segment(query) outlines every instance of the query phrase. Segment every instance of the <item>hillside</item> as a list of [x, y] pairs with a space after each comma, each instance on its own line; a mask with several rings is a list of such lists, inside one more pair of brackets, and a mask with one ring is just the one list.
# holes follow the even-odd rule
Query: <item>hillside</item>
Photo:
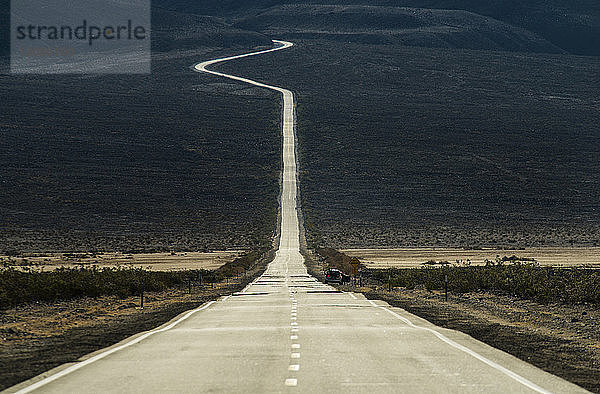
[[[0, 250], [161, 250], [259, 246], [269, 242], [275, 221], [279, 173], [279, 103], [273, 94], [190, 72], [194, 62], [270, 44], [269, 38], [290, 37], [298, 45], [283, 52], [228, 65], [234, 72], [288, 87], [297, 92], [300, 152], [303, 207], [312, 241], [322, 237], [329, 245], [346, 246], [368, 242], [380, 245], [540, 245], [556, 243], [597, 244], [600, 225], [596, 209], [598, 198], [598, 60], [564, 55], [473, 51], [469, 48], [527, 52], [562, 52], [547, 35], [531, 33], [536, 24], [553, 33], [560, 7], [557, 0], [527, 2], [527, 7], [498, 0], [485, 2], [487, 8], [475, 1], [372, 1], [380, 6], [350, 5], [284, 5], [284, 1], [157, 0], [153, 9], [153, 74], [148, 76], [2, 76], [3, 111], [0, 115], [0, 178], [4, 192], [0, 196]], [[595, 5], [578, 0], [563, 7], [575, 22], [563, 26], [595, 26]], [[592, 42], [586, 34], [573, 35], [562, 48]]]
[[505, 0], [405, 0], [383, 0], [382, 4], [388, 3], [396, 5], [442, 9], [461, 9], [492, 17], [510, 24], [532, 31], [572, 54], [600, 56], [600, 2], [593, 0], [529, 0], [525, 1]]
[[[279, 143], [278, 122], [279, 104], [270, 93], [225, 83], [213, 77], [192, 72], [189, 66], [202, 60], [247, 51], [258, 46], [271, 45], [270, 39], [260, 33], [242, 31], [213, 16], [201, 16], [153, 8], [152, 75], [18, 75], [0, 74], [2, 110], [0, 114], [0, 181], [3, 191], [0, 195], [0, 251], [11, 252], [93, 250], [144, 250], [246, 248], [269, 244], [274, 226], [277, 204]], [[9, 48], [8, 39], [1, 41], [5, 55]], [[2, 19], [8, 20], [5, 7]]]
[[298, 134], [302, 207], [310, 243], [337, 247], [379, 247], [444, 246], [460, 247], [587, 246], [600, 244], [599, 188], [600, 138], [597, 127], [598, 113], [599, 59], [564, 55], [531, 54], [332, 42], [328, 40], [297, 40], [294, 48], [278, 54], [278, 63], [258, 57], [221, 65], [220, 70], [290, 88], [298, 94]]
[[245, 17], [270, 8], [287, 4], [316, 4], [384, 6], [426, 8], [444, 10], [462, 10], [490, 17], [510, 25], [528, 30], [566, 51], [573, 54], [599, 56], [600, 52], [600, 2], [593, 0], [529, 0], [525, 1], [505, 0], [326, 0], [256, 0], [251, 2], [243, 0], [155, 0], [154, 4], [163, 8], [207, 15], [218, 15], [230, 18]]
[[292, 38], [329, 38], [342, 41], [375, 44], [399, 44], [412, 46], [537, 52], [556, 53], [563, 52], [559, 48], [530, 32], [490, 18], [464, 11], [435, 10], [415, 8], [359, 6], [306, 5], [286, 5], [272, 8], [253, 16], [242, 18], [235, 25], [246, 30], [259, 31], [268, 35]]
[[[454, 46], [465, 47], [472, 38], [480, 46], [489, 39], [493, 47], [533, 45], [535, 51], [546, 51], [547, 42], [572, 54], [600, 56], [600, 2], [593, 0], [531, 0], [525, 1], [499, 0], [329, 0], [324, 3], [334, 5], [405, 7], [436, 10], [446, 15], [448, 10], [461, 10], [471, 14], [449, 14], [462, 17], [466, 16], [484, 22], [484, 26], [467, 24], [462, 21], [456, 26], [449, 26], [459, 30], [432, 28], [439, 25], [430, 20], [428, 25], [432, 31], [395, 33], [387, 36], [368, 34], [354, 34], [353, 41], [404, 42], [419, 45], [423, 40], [431, 46]], [[210, 45], [222, 44], [228, 46], [235, 42], [248, 42], [263, 39], [254, 34], [233, 29], [221, 20], [196, 16], [200, 15], [224, 17], [228, 20], [241, 19], [246, 26], [250, 26], [250, 22], [265, 24], [266, 15], [282, 17], [285, 10], [297, 15], [297, 7], [281, 7], [285, 5], [304, 4], [321, 4], [324, 0], [258, 0], [250, 2], [242, 0], [154, 0], [153, 5], [153, 26], [158, 46], [154, 49], [171, 48], [169, 40], [173, 39], [183, 45], [189, 45], [196, 40]], [[7, 0], [1, 0], [0, 14], [0, 53], [7, 54], [9, 49], [8, 31], [9, 21]], [[292, 26], [297, 24], [303, 28], [312, 28], [313, 21], [293, 21]], [[386, 30], [385, 25], [379, 26], [371, 24], [370, 29]], [[165, 26], [175, 26], [170, 33], [165, 33]], [[481, 31], [482, 27], [492, 28], [492, 31]], [[325, 26], [328, 32], [336, 26]], [[500, 22], [493, 23], [486, 17], [492, 18]], [[369, 17], [370, 22], [376, 22], [373, 17]], [[529, 31], [524, 32], [514, 27]]]
[[154, 50], [163, 51], [175, 49], [195, 48], [199, 46], [218, 47], [227, 47], [242, 46], [246, 47], [265, 46], [270, 46], [271, 42], [269, 38], [257, 32], [246, 31], [230, 26], [220, 18], [172, 11], [154, 7], [152, 11], [152, 45]]
[[[198, 15], [185, 12], [178, 12], [157, 7], [153, 7], [151, 11], [152, 29], [152, 49], [160, 52], [177, 49], [191, 49], [201, 47], [220, 47], [224, 48], [237, 47], [252, 47], [265, 45], [270, 46], [271, 42], [269, 38], [257, 32], [246, 31], [233, 27], [222, 19], [214, 16]], [[0, 52], [0, 57], [10, 54], [10, 17], [8, 3], [4, 0], [0, 0]]]

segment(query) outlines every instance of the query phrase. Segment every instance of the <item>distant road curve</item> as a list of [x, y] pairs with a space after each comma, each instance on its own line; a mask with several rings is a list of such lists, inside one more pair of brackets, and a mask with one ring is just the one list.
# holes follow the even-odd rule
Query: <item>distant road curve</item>
[[304, 259], [300, 252], [299, 240], [300, 236], [300, 227], [297, 210], [297, 168], [295, 146], [295, 136], [294, 95], [290, 90], [266, 84], [241, 77], [227, 74], [207, 69], [210, 65], [231, 60], [264, 54], [285, 49], [293, 46], [293, 43], [279, 40], [272, 40], [276, 47], [265, 50], [206, 61], [195, 65], [194, 70], [246, 83], [279, 92], [283, 95], [282, 136], [283, 140], [282, 149], [283, 167], [282, 172], [282, 184], [280, 206], [280, 214], [281, 220], [280, 224], [279, 245], [276, 255], [276, 260], [281, 259], [293, 263], [295, 267], [305, 273]]
[[194, 69], [199, 72], [205, 72], [210, 74], [248, 83], [257, 86], [281, 92], [284, 96], [288, 95], [292, 95], [292, 92], [286, 89], [261, 83], [245, 78], [209, 70], [207, 67], [214, 64], [231, 60], [243, 58], [267, 53], [282, 50], [293, 46], [293, 43], [279, 40], [272, 40], [274, 43], [280, 45], [270, 49], [239, 55], [206, 61], [195, 65]]

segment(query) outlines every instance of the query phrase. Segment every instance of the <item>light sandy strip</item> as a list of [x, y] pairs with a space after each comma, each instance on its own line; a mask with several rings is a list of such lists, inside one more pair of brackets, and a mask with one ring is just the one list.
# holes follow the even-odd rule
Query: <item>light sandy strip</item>
[[531, 389], [540, 393], [549, 394], [552, 393], [544, 389], [523, 377], [492, 361], [470, 349], [448, 338], [442, 334], [430, 328], [418, 326], [412, 323], [411, 321], [388, 308], [375, 304], [372, 300], [368, 300], [369, 303], [378, 308], [388, 312], [404, 322], [411, 327], [427, 331], [433, 334], [441, 340], [449, 345], [470, 355], [497, 370], [503, 373], [518, 382]]
[[41, 387], [51, 382], [77, 370], [83, 367], [99, 360], [111, 354], [126, 348], [139, 342], [155, 334], [169, 330], [190, 317], [194, 314], [207, 308], [217, 301], [211, 301], [206, 304], [185, 314], [185, 315], [168, 325], [162, 328], [150, 331], [122, 345], [109, 349], [90, 358], [73, 365], [16, 392], [19, 393], [28, 393]]

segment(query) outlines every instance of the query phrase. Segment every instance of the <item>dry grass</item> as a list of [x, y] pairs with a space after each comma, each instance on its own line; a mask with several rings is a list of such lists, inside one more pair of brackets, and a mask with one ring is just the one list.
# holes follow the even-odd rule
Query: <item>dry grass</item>
[[[84, 297], [71, 300], [29, 303], [4, 311], [0, 316], [0, 384], [1, 390], [62, 364], [75, 361], [81, 356], [113, 344], [136, 333], [154, 328], [183, 312], [194, 308], [210, 300], [238, 291], [263, 272], [267, 264], [273, 257], [271, 253], [267, 253], [262, 256], [244, 273], [248, 275], [235, 275], [218, 282], [201, 286], [196, 282], [192, 283], [191, 293], [187, 283], [163, 291], [146, 293], [143, 310], [140, 306], [140, 296], [130, 296], [122, 298], [116, 296]], [[237, 265], [247, 267], [248, 261], [255, 255], [244, 255], [221, 270], [232, 272]]]
[[[82, 328], [121, 317], [141, 315], [176, 302], [188, 302], [195, 301], [199, 295], [205, 295], [227, 290], [229, 285], [222, 283], [218, 283], [209, 286], [193, 288], [193, 294], [188, 294], [187, 289], [171, 289], [159, 292], [149, 293], [145, 296], [144, 308], [140, 309], [140, 296], [130, 296], [122, 299], [116, 296], [104, 296], [96, 298], [86, 297], [73, 300], [59, 301], [48, 303], [32, 303], [5, 311], [0, 321], [0, 349], [10, 343], [43, 338], [64, 334], [68, 330], [75, 327]], [[239, 282], [239, 277], [235, 282]]]

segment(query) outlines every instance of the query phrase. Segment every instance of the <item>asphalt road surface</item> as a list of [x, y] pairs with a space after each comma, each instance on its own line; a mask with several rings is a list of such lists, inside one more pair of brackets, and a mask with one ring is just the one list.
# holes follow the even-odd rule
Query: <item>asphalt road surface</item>
[[339, 292], [308, 275], [299, 250], [299, 224], [296, 209], [297, 186], [294, 129], [294, 96], [289, 90], [207, 70], [208, 66], [218, 62], [285, 49], [293, 44], [277, 41], [275, 49], [201, 63], [195, 66], [196, 70], [280, 91], [284, 98], [283, 147], [284, 166], [281, 205], [281, 235], [276, 257], [264, 274], [241, 292], [188, 312], [154, 331], [139, 334], [114, 346], [88, 356], [78, 363], [62, 366], [10, 390], [50, 392], [257, 392], [425, 392], [429, 393], [498, 392], [585, 392], [580, 388], [461, 333], [436, 327], [426, 321], [379, 301], [372, 302], [357, 294]]

